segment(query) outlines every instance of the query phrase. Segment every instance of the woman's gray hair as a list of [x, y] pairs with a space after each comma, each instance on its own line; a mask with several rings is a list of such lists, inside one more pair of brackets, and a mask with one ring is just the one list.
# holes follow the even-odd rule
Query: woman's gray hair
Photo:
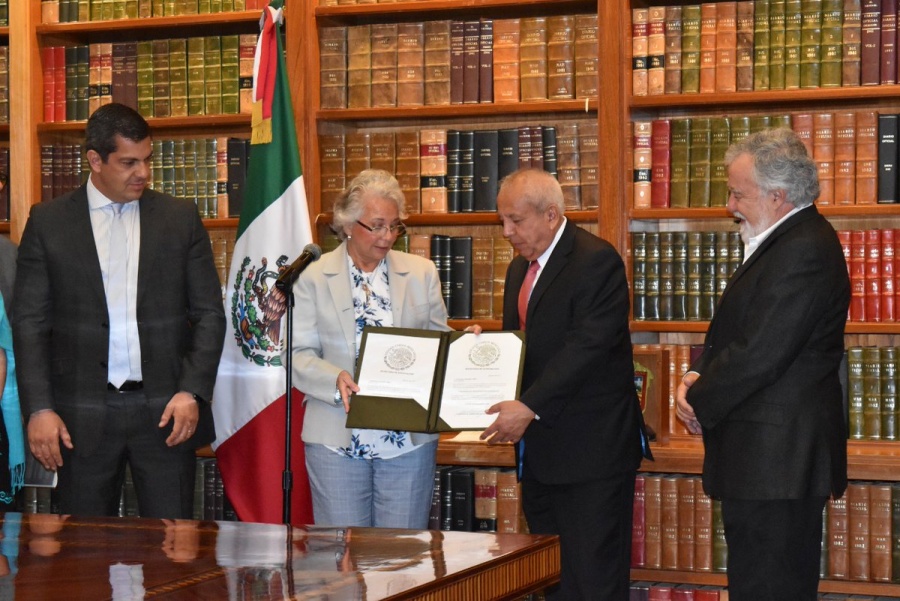
[[345, 228], [354, 224], [361, 217], [365, 210], [365, 201], [367, 197], [373, 196], [392, 201], [397, 205], [399, 217], [404, 220], [407, 216], [405, 209], [405, 197], [396, 178], [386, 171], [378, 169], [367, 169], [360, 172], [350, 183], [347, 189], [343, 191], [334, 204], [332, 228], [342, 241], [346, 237]]
[[725, 160], [726, 166], [730, 166], [733, 161], [741, 155], [748, 154], [754, 159], [754, 173], [756, 182], [762, 193], [767, 193], [777, 190], [784, 190], [787, 202], [798, 208], [809, 206], [818, 198], [820, 191], [817, 166], [809, 155], [805, 146], [797, 134], [788, 128], [778, 128], [760, 131], [731, 146], [726, 153]]

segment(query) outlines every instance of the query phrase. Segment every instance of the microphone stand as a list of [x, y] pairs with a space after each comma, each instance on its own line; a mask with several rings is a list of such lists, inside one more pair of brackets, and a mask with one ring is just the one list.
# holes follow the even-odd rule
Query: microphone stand
[[292, 373], [292, 319], [295, 300], [291, 285], [299, 274], [299, 271], [285, 281], [279, 280], [275, 282], [275, 290], [279, 291], [285, 298], [286, 307], [284, 327], [286, 331], [284, 340], [287, 351], [285, 355], [285, 367], [286, 371], [285, 384], [285, 429], [284, 438], [285, 446], [284, 467], [282, 479], [283, 495], [283, 524], [291, 526], [291, 504], [293, 477], [291, 466], [292, 452], [292, 403], [293, 398]]

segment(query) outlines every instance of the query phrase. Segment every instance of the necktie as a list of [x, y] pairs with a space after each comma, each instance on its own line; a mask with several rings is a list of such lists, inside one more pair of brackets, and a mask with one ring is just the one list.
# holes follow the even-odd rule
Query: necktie
[[[524, 279], [519, 291], [518, 300], [519, 328], [524, 330], [525, 326], [527, 310], [529, 300], [539, 267], [539, 263], [535, 260], [530, 263]], [[524, 447], [524, 437], [519, 440], [518, 445], [517, 475], [520, 481], [523, 475]]]
[[108, 368], [108, 381], [118, 387], [129, 378], [130, 372], [126, 326], [127, 320], [127, 265], [128, 251], [126, 230], [122, 211], [124, 204], [114, 202], [109, 205], [113, 214], [111, 219], [107, 287], [106, 293], [110, 324]]
[[532, 261], [529, 266], [518, 295], [518, 303], [519, 325], [520, 329], [524, 330], [525, 328], [527, 309], [530, 296], [539, 267], [538, 261]]

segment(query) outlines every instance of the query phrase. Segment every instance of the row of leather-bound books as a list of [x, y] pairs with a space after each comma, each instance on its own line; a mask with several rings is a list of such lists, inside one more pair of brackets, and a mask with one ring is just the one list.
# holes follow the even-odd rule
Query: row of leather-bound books
[[232, 35], [161, 39], [44, 47], [41, 54], [44, 89], [44, 122], [85, 121], [98, 107], [111, 102], [118, 102], [136, 109], [146, 118], [249, 113], [251, 106], [253, 63], [257, 34]]
[[580, 119], [560, 121], [550, 125], [519, 125], [489, 129], [462, 130], [439, 128], [401, 128], [391, 131], [362, 129], [354, 132], [320, 135], [319, 140], [322, 211], [328, 211], [352, 178], [365, 168], [383, 169], [395, 175], [404, 193], [407, 213], [458, 213], [495, 211], [499, 184], [505, 176], [519, 168], [540, 168], [557, 176], [563, 190], [566, 209], [573, 210], [596, 208], [598, 204], [598, 141], [596, 121]]
[[319, 30], [320, 67], [320, 106], [326, 109], [520, 102], [592, 98], [598, 96], [598, 15], [579, 14], [497, 19], [445, 20], [324, 27]]
[[637, 96], [663, 94], [704, 93], [893, 84], [898, 82], [897, 41], [897, 0], [743, 0], [636, 8], [632, 10], [633, 94]]
[[743, 115], [638, 121], [633, 123], [633, 206], [639, 209], [726, 206], [728, 195], [725, 153], [729, 146], [760, 130], [778, 127], [790, 128], [802, 139], [817, 166], [821, 193], [816, 202], [819, 206], [830, 205], [896, 203], [900, 197], [898, 178], [898, 114], [869, 110], [848, 110], [831, 112]]
[[[41, 22], [45, 24], [144, 18], [170, 16], [182, 16], [261, 9], [268, 5], [268, 0], [41, 0]], [[5, 5], [8, 0], [1, 0]]]

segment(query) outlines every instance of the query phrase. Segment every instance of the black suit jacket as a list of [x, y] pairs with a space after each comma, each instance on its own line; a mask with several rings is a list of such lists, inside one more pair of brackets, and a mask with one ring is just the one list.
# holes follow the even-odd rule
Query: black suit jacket
[[[632, 349], [628, 327], [629, 297], [623, 261], [610, 244], [578, 228], [569, 221], [533, 289], [528, 309], [526, 329], [526, 351], [521, 400], [541, 418], [529, 424], [525, 434], [525, 470], [545, 484], [560, 484], [581, 482], [636, 470], [641, 460], [641, 431], [643, 424], [634, 385]], [[520, 256], [512, 260], [507, 272], [504, 301], [503, 329], [518, 329], [517, 297], [529, 263]]]
[[850, 298], [850, 287], [846, 263], [835, 231], [814, 206], [797, 212], [773, 231], [735, 273], [723, 293], [706, 337], [703, 354], [691, 368], [701, 374], [686, 396], [703, 428], [705, 451], [703, 479], [705, 492], [719, 499], [791, 499], [842, 494], [846, 486], [846, 427], [843, 413], [839, 369], [844, 347], [843, 335]]
[[[86, 184], [71, 193], [33, 207], [20, 244], [15, 294], [20, 311], [15, 312], [13, 323], [19, 390], [25, 416], [42, 409], [54, 409], [66, 423], [78, 453], [90, 454], [100, 441], [105, 415], [109, 322], [100, 266], [89, 215]], [[137, 299], [137, 314], [144, 388], [157, 422], [172, 394], [186, 390], [210, 401], [224, 339], [225, 325], [220, 283], [213, 263], [210, 240], [194, 205], [147, 189], [140, 199], [140, 245]], [[201, 420], [191, 442], [197, 446], [210, 443], [215, 435], [209, 403], [201, 403]], [[172, 423], [159, 434], [168, 436]]]

